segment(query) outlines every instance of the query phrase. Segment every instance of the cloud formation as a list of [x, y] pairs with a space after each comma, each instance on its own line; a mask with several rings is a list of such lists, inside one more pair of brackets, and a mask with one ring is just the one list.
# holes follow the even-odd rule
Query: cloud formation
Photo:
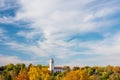
[[1, 66], [11, 63], [15, 64], [19, 63], [23, 63], [28, 64], [30, 62], [20, 60], [17, 56], [10, 56], [4, 55], [0, 55], [0, 62], [1, 60], [0, 65]]
[[[34, 56], [47, 58], [50, 57], [54, 57], [62, 61], [64, 63], [62, 64], [70, 63], [69, 65], [75, 64], [70, 61], [72, 60], [74, 55], [74, 60], [77, 66], [78, 65], [80, 61], [81, 65], [104, 65], [111, 64], [120, 65], [117, 61], [119, 57], [118, 58], [120, 52], [119, 47], [120, 41], [119, 37], [120, 35], [118, 25], [119, 19], [119, 15], [118, 15], [120, 8], [119, 10], [119, 5], [120, 1], [107, 1], [103, 0], [99, 1], [95, 0], [77, 0], [73, 1], [71, 0], [67, 1], [61, 0], [50, 0], [52, 1], [44, 0], [19, 0], [15, 3], [20, 5], [19, 6], [18, 8], [15, 12], [15, 16], [4, 16], [0, 17], [0, 23], [5, 24], [10, 24], [15, 25], [17, 22], [16, 29], [19, 25], [20, 30], [16, 31], [15, 35], [14, 36], [16, 39], [15, 42], [13, 37], [7, 36], [10, 40], [6, 42], [2, 43], [6, 45], [11, 49], [14, 50], [14, 49], [22, 52], [26, 52], [26, 54], [30, 55], [34, 54]], [[93, 57], [86, 58], [80, 59], [82, 58], [77, 56], [83, 56], [83, 54], [84, 54], [92, 55]], [[24, 39], [23, 42], [16, 38]], [[4, 2], [1, 0], [1, 3], [4, 7]], [[101, 59], [106, 61], [105, 62], [101, 61]], [[85, 62], [87, 64], [82, 64], [82, 62], [84, 63]], [[96, 56], [94, 55], [99, 55], [95, 58]], [[99, 62], [101, 64], [96, 64]], [[13, 3], [12, 1], [9, 3]], [[66, 59], [65, 61], [62, 59]], [[1, 10], [4, 8], [0, 9]]]

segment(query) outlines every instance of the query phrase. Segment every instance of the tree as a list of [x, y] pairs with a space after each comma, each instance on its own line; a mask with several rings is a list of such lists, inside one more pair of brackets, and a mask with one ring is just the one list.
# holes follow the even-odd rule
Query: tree
[[88, 68], [87, 71], [88, 76], [89, 75], [93, 75], [95, 72], [96, 71], [92, 68]]
[[107, 80], [109, 77], [109, 73], [107, 72], [102, 72], [102, 76], [100, 76], [100, 79], [103, 80]]
[[105, 67], [104, 71], [109, 73], [110, 74], [114, 73], [113, 72], [113, 66], [108, 65], [108, 66]]
[[113, 72], [116, 73], [120, 73], [120, 67], [119, 66], [115, 66], [114, 68], [113, 66]]
[[68, 66], [63, 66], [64, 71], [69, 72], [70, 71], [70, 67]]
[[111, 75], [110, 76], [108, 80], [120, 80], [120, 74], [118, 73], [114, 73]]
[[38, 64], [35, 66], [41, 69], [42, 67], [42, 65]]
[[73, 68], [74, 72], [75, 71], [81, 68], [76, 66], [74, 67]]
[[88, 75], [82, 70], [78, 70], [76, 71], [71, 71], [62, 79], [65, 80], [90, 80]]
[[14, 67], [15, 69], [14, 64], [10, 63], [11, 64], [6, 65], [6, 71], [9, 71], [14, 69]]
[[30, 66], [29, 73], [28, 71], [29, 79], [32, 80], [42, 80], [40, 76], [42, 76], [38, 73], [40, 72], [39, 68], [33, 67], [35, 66]]
[[5, 70], [6, 67], [4, 66], [0, 66], [0, 70], [1, 72]]
[[31, 66], [29, 70], [28, 75], [30, 80], [51, 80], [50, 77], [50, 73], [47, 68], [40, 68], [35, 66]]
[[19, 74], [15, 79], [16, 80], [29, 80], [28, 74], [27, 73], [27, 69], [23, 69], [25, 70], [21, 70]]

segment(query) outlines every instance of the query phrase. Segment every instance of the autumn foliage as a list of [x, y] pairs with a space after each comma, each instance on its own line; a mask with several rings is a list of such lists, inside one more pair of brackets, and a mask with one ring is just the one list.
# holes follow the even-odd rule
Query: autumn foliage
[[36, 66], [31, 64], [28, 66], [27, 66], [24, 64], [15, 64], [17, 65], [11, 64], [9, 64], [5, 66], [1, 66], [0, 69], [0, 80], [120, 80], [120, 66], [111, 66], [109, 65], [105, 67], [97, 66], [89, 67], [91, 66], [79, 67], [73, 67], [71, 70], [69, 66], [64, 66], [64, 71], [62, 72], [54, 73], [56, 72], [51, 72], [48, 70], [48, 66], [36, 65]]
[[62, 79], [65, 80], [89, 80], [89, 76], [82, 70], [77, 70], [75, 71], [71, 71]]

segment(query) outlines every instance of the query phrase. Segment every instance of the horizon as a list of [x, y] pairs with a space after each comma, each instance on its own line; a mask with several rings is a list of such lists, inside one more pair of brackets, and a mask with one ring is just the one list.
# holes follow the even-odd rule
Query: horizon
[[35, 65], [36, 64], [40, 64], [44, 65], [49, 63], [49, 59], [52, 57], [55, 61], [55, 65], [81, 66], [108, 66], [106, 65], [119, 66], [120, 64], [120, 21], [120, 10], [119, 6], [120, 2], [119, 0], [99, 0], [101, 1], [95, 0], [76, 0], [72, 1], [72, 0], [67, 1], [61, 0], [30, 0], [32, 1], [26, 0], [0, 0], [0, 66], [3, 66], [8, 64], [9, 63], [14, 63], [12, 64], [20, 63], [24, 63], [27, 65], [31, 63]]

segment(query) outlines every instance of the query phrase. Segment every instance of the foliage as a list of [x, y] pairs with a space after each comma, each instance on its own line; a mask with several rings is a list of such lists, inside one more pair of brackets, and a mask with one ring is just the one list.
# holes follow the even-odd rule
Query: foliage
[[27, 69], [23, 69], [25, 70], [21, 70], [17, 77], [16, 76], [15, 80], [29, 80], [28, 73], [27, 74]]
[[82, 70], [78, 70], [74, 71], [70, 71], [63, 79], [64, 80], [89, 80], [89, 78], [87, 74]]
[[5, 66], [0, 66], [0, 80], [120, 80], [120, 66], [111, 66], [109, 65], [105, 67], [97, 66], [89, 67], [91, 66], [80, 67], [76, 67], [76, 66], [72, 68], [71, 70], [69, 66], [63, 66], [64, 70], [63, 72], [55, 73], [56, 72], [51, 72], [48, 70], [48, 66], [43, 66], [39, 64], [38, 63], [35, 67], [33, 64], [29, 64], [27, 68], [25, 65], [26, 64], [17, 64], [15, 65], [11, 63]]
[[42, 68], [38, 66], [31, 66], [28, 73], [29, 77], [30, 80], [50, 80], [50, 73], [47, 68], [42, 67], [44, 68]]

